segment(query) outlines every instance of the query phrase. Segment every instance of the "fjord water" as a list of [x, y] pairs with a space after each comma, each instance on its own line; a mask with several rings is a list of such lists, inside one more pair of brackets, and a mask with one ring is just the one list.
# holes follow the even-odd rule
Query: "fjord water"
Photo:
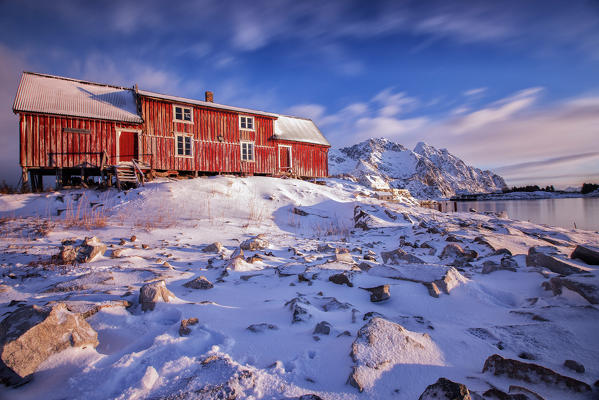
[[557, 226], [569, 229], [575, 228], [594, 231], [599, 231], [599, 198], [594, 198], [569, 198], [522, 200], [478, 201], [469, 201], [457, 202], [457, 211], [469, 211], [472, 207], [479, 212], [490, 211], [497, 212], [506, 211], [510, 219], [515, 219], [553, 226]]

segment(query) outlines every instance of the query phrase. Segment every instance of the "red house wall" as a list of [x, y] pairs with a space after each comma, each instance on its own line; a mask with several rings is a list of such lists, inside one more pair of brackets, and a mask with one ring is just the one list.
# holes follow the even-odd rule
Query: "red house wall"
[[[296, 175], [303, 177], [324, 177], [328, 176], [328, 147], [322, 145], [282, 140], [276, 140], [277, 145], [284, 145], [291, 146], [291, 158], [292, 162], [291, 171]], [[277, 147], [277, 163], [279, 158], [278, 146]]]
[[[87, 163], [99, 167], [101, 160], [101, 154], [104, 150], [112, 157], [107, 161], [111, 163], [115, 162], [116, 148], [116, 128], [141, 129], [141, 125], [121, 122], [39, 114], [29, 113], [20, 113], [20, 162], [23, 167], [30, 168], [63, 168], [78, 167]], [[68, 129], [77, 129], [88, 130], [89, 133], [68, 132]]]

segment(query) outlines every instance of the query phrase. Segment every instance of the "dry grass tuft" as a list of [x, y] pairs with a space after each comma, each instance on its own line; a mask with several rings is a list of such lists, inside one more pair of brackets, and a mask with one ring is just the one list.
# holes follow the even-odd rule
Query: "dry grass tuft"
[[71, 228], [90, 229], [106, 227], [108, 224], [108, 214], [104, 207], [100, 206], [96, 207], [92, 207], [85, 193], [84, 193], [76, 204], [71, 200], [67, 202], [64, 214], [63, 223], [66, 228]]

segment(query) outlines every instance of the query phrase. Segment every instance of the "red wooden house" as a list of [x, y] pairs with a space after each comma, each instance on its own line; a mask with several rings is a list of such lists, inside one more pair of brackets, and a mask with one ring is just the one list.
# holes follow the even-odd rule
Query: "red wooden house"
[[129, 168], [131, 163], [145, 170], [185, 173], [223, 173], [278, 176], [285, 174], [309, 178], [328, 176], [328, 151], [331, 146], [311, 120], [213, 103], [212, 92], [206, 92], [205, 101], [176, 97], [133, 88], [128, 88], [28, 72], [23, 72], [12, 111], [19, 114], [20, 126], [20, 161], [23, 172], [23, 181], [27, 182], [29, 172], [33, 188], [39, 188], [42, 175], [73, 176], [96, 176], [123, 166]]

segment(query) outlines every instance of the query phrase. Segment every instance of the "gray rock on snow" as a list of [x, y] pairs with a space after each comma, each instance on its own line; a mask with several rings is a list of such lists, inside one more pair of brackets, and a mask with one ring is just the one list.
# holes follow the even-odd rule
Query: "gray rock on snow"
[[563, 275], [568, 275], [578, 273], [590, 272], [590, 269], [579, 265], [566, 259], [559, 258], [556, 247], [549, 246], [536, 246], [530, 248], [527, 256], [526, 257], [526, 262], [527, 266], [547, 268], [553, 272]]
[[208, 245], [202, 249], [202, 252], [209, 253], [219, 253], [223, 250], [223, 246], [222, 243], [218, 242], [214, 242], [214, 243]]
[[439, 378], [436, 383], [429, 385], [421, 395], [418, 400], [472, 400], [472, 398], [469, 390], [465, 385], [451, 381], [445, 378]]
[[198, 318], [193, 317], [191, 318], [181, 320], [179, 331], [179, 335], [182, 336], [187, 336], [191, 334], [191, 330], [190, 326], [192, 326], [198, 324], [199, 322]]
[[168, 290], [163, 280], [154, 282], [143, 285], [140, 289], [139, 302], [141, 305], [142, 311], [149, 311], [154, 310], [155, 306], [157, 302], [170, 302], [170, 298], [175, 298], [174, 294]]
[[260, 333], [264, 332], [268, 330], [278, 330], [277, 326], [273, 324], [264, 323], [260, 323], [258, 324], [253, 324], [247, 327], [246, 329], [252, 332], [256, 333]]
[[22, 307], [9, 314], [0, 324], [0, 382], [9, 385], [21, 384], [28, 381], [41, 363], [51, 356], [71, 347], [80, 347], [91, 346], [95, 348], [98, 344], [97, 332], [89, 325], [81, 315], [69, 311], [64, 303], [59, 303], [52, 306], [39, 307], [35, 305]]
[[326, 321], [322, 321], [317, 324], [314, 329], [313, 334], [322, 335], [329, 335], [332, 327], [331, 324]]
[[103, 255], [107, 249], [107, 246], [95, 237], [86, 237], [80, 245], [76, 246], [72, 240], [66, 241], [61, 245], [59, 253], [52, 257], [52, 261], [59, 264], [85, 263], [94, 261], [98, 257]]
[[389, 285], [383, 285], [379, 286], [370, 288], [363, 288], [363, 289], [368, 291], [371, 293], [370, 297], [370, 301], [373, 302], [382, 302], [380, 301], [388, 300], [391, 296], [390, 297]]
[[266, 239], [266, 234], [260, 234], [248, 239], [241, 243], [240, 248], [244, 250], [254, 251], [266, 249], [269, 245], [269, 243]]
[[552, 290], [554, 295], [558, 295], [562, 294], [562, 288], [564, 287], [579, 294], [591, 304], [599, 304], [599, 286], [597, 286], [596, 281], [589, 281], [588, 278], [580, 277], [553, 277], [548, 281], [542, 283], [543, 287], [547, 290]]
[[578, 373], [584, 373], [585, 371], [585, 366], [580, 363], [574, 360], [565, 360], [564, 364], [563, 365], [567, 368], [572, 370]]
[[213, 288], [215, 286], [204, 276], [200, 276], [196, 278], [183, 284], [184, 287], [194, 289], [198, 289], [205, 290]]
[[573, 259], [579, 259], [590, 265], [599, 265], [599, 246], [595, 246], [590, 244], [578, 244], [570, 257]]
[[548, 368], [536, 364], [523, 362], [516, 360], [504, 358], [497, 354], [494, 354], [485, 361], [482, 372], [489, 372], [496, 376], [506, 376], [511, 379], [520, 380], [531, 383], [542, 383], [571, 390], [575, 392], [584, 392], [591, 391], [591, 387], [587, 384], [573, 378], [562, 375]]
[[381, 252], [381, 256], [383, 260], [383, 262], [389, 264], [394, 265], [398, 265], [406, 263], [421, 264], [426, 263], [423, 260], [413, 255], [408, 253], [400, 248], [387, 252]]
[[344, 273], [338, 273], [340, 274], [335, 274], [330, 276], [329, 279], [330, 282], [340, 285], [346, 285], [349, 287], [353, 287], [353, 285], [349, 279], [349, 277]]
[[471, 261], [478, 257], [478, 253], [473, 250], [464, 250], [459, 244], [451, 243], [446, 245], [442, 252], [440, 256], [441, 259], [453, 259], [454, 263], [458, 263], [458, 264]]

